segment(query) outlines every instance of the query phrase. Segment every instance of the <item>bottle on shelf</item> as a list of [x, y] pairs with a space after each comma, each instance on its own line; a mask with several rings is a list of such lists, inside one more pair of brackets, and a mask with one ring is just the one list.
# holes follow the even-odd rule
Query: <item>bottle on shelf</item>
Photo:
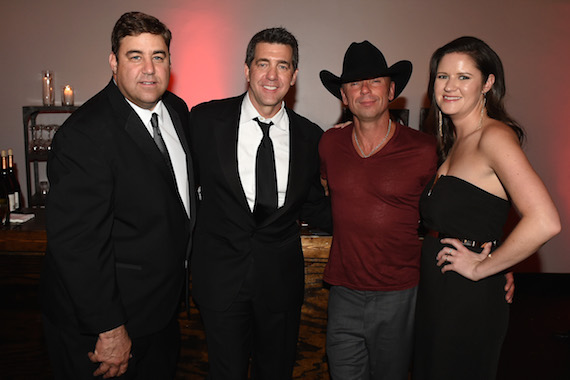
[[11, 181], [9, 179], [8, 175], [7, 162], [6, 151], [2, 149], [1, 154], [0, 179], [0, 222], [3, 222], [5, 226], [10, 226], [10, 212], [13, 211], [14, 201], [14, 192]]
[[8, 193], [9, 205], [9, 212], [15, 211], [15, 197], [14, 192], [15, 194], [14, 186], [9, 176], [8, 171], [8, 164], [6, 151], [2, 149], [1, 154], [1, 170], [0, 174], [2, 178]]
[[37, 207], [44, 208], [46, 205], [47, 197], [49, 190], [49, 182], [47, 181], [40, 181], [39, 183], [39, 187], [38, 191], [34, 194], [33, 198], [33, 204], [37, 206]]
[[12, 149], [8, 149], [8, 176], [13, 184], [14, 190], [14, 210], [20, 210], [22, 206], [22, 194], [21, 189], [14, 167], [13, 153]]
[[3, 176], [0, 176], [0, 226], [5, 224], [9, 225], [10, 221], [10, 217], [9, 198], [7, 187]]

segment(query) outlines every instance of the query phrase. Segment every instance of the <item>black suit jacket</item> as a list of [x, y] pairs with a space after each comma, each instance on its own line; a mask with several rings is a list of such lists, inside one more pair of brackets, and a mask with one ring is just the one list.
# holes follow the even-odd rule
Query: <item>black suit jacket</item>
[[[48, 245], [41, 285], [43, 313], [54, 323], [62, 327], [75, 328], [86, 334], [97, 334], [125, 323], [131, 338], [156, 332], [166, 326], [178, 310], [185, 274], [185, 262], [189, 254], [192, 228], [195, 215], [195, 199], [191, 197], [191, 220], [187, 215], [167, 163], [137, 114], [127, 102], [112, 80], [109, 85], [72, 114], [55, 135], [48, 161], [48, 177], [51, 185], [47, 203], [47, 229]], [[188, 108], [181, 99], [168, 92], [162, 98], [167, 108], [186, 154], [190, 189], [194, 189], [191, 158], [186, 134], [188, 121]]]
[[237, 162], [237, 136], [243, 96], [204, 103], [193, 108], [190, 115], [190, 137], [198, 185], [201, 191], [192, 256], [192, 279], [193, 295], [198, 305], [219, 311], [227, 309], [236, 297], [249, 267], [253, 265], [254, 280], [259, 297], [274, 311], [284, 311], [299, 307], [303, 301], [304, 279], [304, 261], [300, 241], [298, 220], [302, 219], [316, 226], [330, 228], [330, 205], [325, 197], [319, 178], [318, 142], [323, 131], [316, 125], [287, 108], [290, 124], [290, 157], [289, 176], [285, 204], [264, 222], [257, 226], [250, 210], [239, 178]]

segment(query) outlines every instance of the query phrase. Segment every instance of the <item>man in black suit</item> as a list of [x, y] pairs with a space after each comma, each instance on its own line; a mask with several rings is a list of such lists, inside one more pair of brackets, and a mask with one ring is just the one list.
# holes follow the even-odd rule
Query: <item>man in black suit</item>
[[48, 245], [41, 285], [44, 329], [56, 379], [89, 379], [99, 375], [106, 378], [124, 375], [127, 379], [166, 379], [174, 377], [180, 339], [177, 317], [184, 281], [196, 204], [189, 189], [194, 189], [191, 158], [187, 140], [188, 108], [180, 98], [167, 91], [170, 75], [170, 30], [155, 17], [136, 12], [125, 13], [117, 22], [112, 33], [112, 52], [109, 58], [113, 78], [105, 88], [72, 114], [56, 134], [48, 162], [48, 176], [51, 186], [47, 204], [47, 225]]
[[[247, 379], [249, 357], [253, 357], [251, 375], [257, 379], [290, 379], [293, 369], [304, 288], [304, 263], [299, 233], [299, 219], [322, 228], [330, 228], [330, 208], [319, 181], [319, 161], [317, 147], [322, 131], [318, 126], [286, 107], [283, 99], [297, 78], [298, 48], [296, 38], [283, 28], [272, 28], [257, 33], [250, 42], [246, 52], [245, 76], [249, 84], [248, 92], [237, 97], [204, 103], [193, 108], [190, 115], [190, 138], [200, 195], [192, 261], [193, 294], [205, 325], [210, 367], [210, 379]], [[257, 159], [268, 146], [272, 154], [256, 164]], [[273, 174], [262, 174], [258, 165], [268, 164]], [[263, 128], [268, 129], [269, 138], [264, 136]], [[273, 190], [262, 193], [269, 185]]]

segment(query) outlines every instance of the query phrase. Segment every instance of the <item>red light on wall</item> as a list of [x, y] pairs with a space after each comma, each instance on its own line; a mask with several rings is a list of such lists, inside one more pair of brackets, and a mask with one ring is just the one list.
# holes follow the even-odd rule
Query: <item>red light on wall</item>
[[[224, 16], [232, 12], [209, 13], [205, 11], [193, 9], [191, 12], [183, 8], [168, 18], [169, 27], [173, 33], [173, 38], [171, 46], [172, 62], [172, 77], [169, 89], [185, 100], [190, 107], [202, 102], [237, 95], [244, 90], [244, 76], [236, 74], [243, 64], [241, 53], [237, 58], [235, 49], [236, 45], [232, 39], [236, 36], [234, 24], [235, 18], [225, 20]], [[248, 41], [239, 41], [239, 47], [245, 54], [245, 45]]]

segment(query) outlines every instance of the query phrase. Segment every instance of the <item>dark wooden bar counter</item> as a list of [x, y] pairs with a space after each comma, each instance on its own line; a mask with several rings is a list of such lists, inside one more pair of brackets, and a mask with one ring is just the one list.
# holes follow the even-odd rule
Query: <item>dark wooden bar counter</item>
[[[47, 242], [45, 227], [45, 214], [43, 209], [34, 209], [37, 217], [21, 225], [0, 229], [0, 311], [0, 367], [9, 379], [51, 379], [52, 376], [42, 334], [40, 314], [37, 296], [40, 273]], [[297, 362], [294, 372], [294, 379], [329, 379], [325, 353], [326, 311], [329, 291], [323, 287], [322, 274], [327, 261], [332, 239], [330, 236], [318, 236], [305, 233], [302, 242], [305, 259], [305, 272], [306, 276], [305, 301], [302, 310]], [[208, 369], [205, 337], [198, 311], [192, 303], [190, 317], [182, 310], [179, 317], [182, 334], [181, 354], [176, 379], [205, 379]]]
[[21, 225], [13, 226], [9, 229], [4, 226], [0, 227], [0, 358], [1, 378], [10, 379], [52, 379], [51, 371], [43, 338], [38, 297], [39, 279], [45, 251], [46, 241], [44, 210], [37, 209], [35, 218]]
[[20, 225], [14, 225], [9, 229], [3, 225], [0, 229], [0, 284], [25, 284], [32, 285], [37, 284], [39, 277], [42, 262], [46, 247], [47, 241], [45, 227], [45, 210], [41, 209], [36, 209], [34, 218]]

